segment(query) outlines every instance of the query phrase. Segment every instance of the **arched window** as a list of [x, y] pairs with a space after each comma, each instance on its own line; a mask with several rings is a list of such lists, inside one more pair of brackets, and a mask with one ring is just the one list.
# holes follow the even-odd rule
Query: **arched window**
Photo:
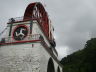
[[60, 69], [58, 65], [57, 72], [60, 72]]
[[55, 72], [54, 65], [52, 58], [50, 58], [48, 63], [47, 72]]

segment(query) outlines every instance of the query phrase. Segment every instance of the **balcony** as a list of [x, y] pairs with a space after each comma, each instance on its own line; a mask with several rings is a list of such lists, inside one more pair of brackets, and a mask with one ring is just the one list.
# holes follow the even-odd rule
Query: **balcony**
[[4, 38], [0, 41], [0, 45], [7, 44], [18, 43], [22, 43], [34, 41], [39, 41], [43, 39], [43, 37], [39, 34], [35, 34], [33, 35], [29, 35], [25, 38], [24, 39], [19, 41], [13, 39], [15, 38], [11, 37]]
[[38, 20], [38, 18], [26, 17], [26, 19], [22, 19], [25, 17], [21, 16], [23, 17], [10, 18], [8, 22], [8, 24], [12, 23], [21, 22], [33, 20], [35, 20], [39, 21], [40, 17]]

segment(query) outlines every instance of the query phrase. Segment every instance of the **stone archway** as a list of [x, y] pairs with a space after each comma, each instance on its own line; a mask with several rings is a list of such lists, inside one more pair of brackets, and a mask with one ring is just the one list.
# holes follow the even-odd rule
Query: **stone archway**
[[58, 65], [57, 72], [60, 72], [60, 69]]
[[50, 58], [48, 63], [47, 72], [55, 72], [54, 65], [52, 58]]

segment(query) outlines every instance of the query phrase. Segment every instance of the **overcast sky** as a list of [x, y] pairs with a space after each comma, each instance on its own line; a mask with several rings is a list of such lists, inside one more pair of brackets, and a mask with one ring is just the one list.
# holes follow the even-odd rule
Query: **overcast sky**
[[44, 4], [42, 5], [44, 5], [47, 12], [48, 12], [49, 18], [50, 18], [55, 29], [55, 33], [54, 33], [56, 40], [57, 47], [56, 48], [59, 54], [59, 59], [60, 59], [65, 56], [74, 52], [83, 48], [84, 48], [84, 46], [87, 40], [88, 40], [93, 37], [96, 37], [96, 0], [0, 0], [0, 32], [5, 28], [7, 24], [5, 23], [7, 23], [9, 18], [15, 17], [19, 17], [24, 15], [24, 12], [28, 4], [34, 2], [40, 2]]

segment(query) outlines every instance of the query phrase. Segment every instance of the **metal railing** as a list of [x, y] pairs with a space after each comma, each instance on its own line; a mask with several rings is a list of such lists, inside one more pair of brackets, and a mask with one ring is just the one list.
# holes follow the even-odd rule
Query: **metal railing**
[[22, 17], [10, 18], [8, 22], [8, 23], [20, 21], [23, 21], [23, 15]]
[[[27, 41], [36, 40], [40, 40], [44, 38], [39, 34], [35, 34], [33, 35], [29, 35], [22, 40], [20, 40], [21, 41]], [[5, 38], [2, 39], [6, 39], [2, 42], [0, 43], [7, 43], [18, 42], [19, 40], [16, 40], [12, 37], [9, 37]]]
[[[22, 17], [10, 18], [8, 22], [9, 23], [11, 23], [23, 21], [34, 20], [38, 20], [38, 18], [33, 17], [35, 18], [30, 17], [26, 17], [26, 19], [24, 19], [23, 15]], [[39, 17], [39, 19], [40, 19], [40, 18]]]

